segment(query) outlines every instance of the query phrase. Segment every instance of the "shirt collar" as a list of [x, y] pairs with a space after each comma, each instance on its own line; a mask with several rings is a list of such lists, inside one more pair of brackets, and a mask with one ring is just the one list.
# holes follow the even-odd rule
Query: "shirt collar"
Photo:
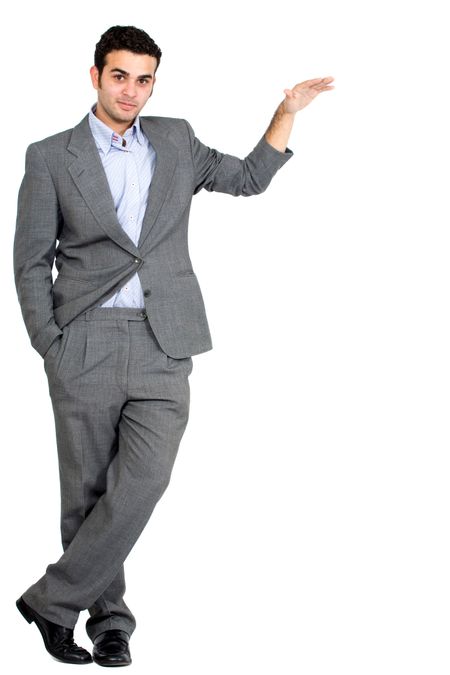
[[145, 143], [145, 137], [142, 131], [139, 115], [135, 119], [132, 126], [126, 130], [124, 136], [121, 136], [115, 132], [95, 115], [96, 105], [94, 103], [89, 112], [89, 121], [90, 127], [98, 148], [102, 150], [105, 155], [110, 151], [112, 146], [122, 150], [121, 143], [123, 138], [129, 143], [134, 137], [141, 146]]

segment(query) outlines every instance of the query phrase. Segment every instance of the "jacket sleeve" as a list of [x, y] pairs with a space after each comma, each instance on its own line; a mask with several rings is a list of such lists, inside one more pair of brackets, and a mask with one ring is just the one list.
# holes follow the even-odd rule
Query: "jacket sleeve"
[[285, 152], [280, 152], [268, 143], [263, 136], [252, 151], [243, 159], [228, 154], [222, 153], [205, 145], [197, 139], [193, 130], [189, 123], [185, 120], [188, 130], [195, 175], [195, 182], [194, 195], [203, 188], [209, 191], [223, 192], [236, 196], [249, 196], [262, 193], [268, 186], [276, 172], [293, 156], [293, 151], [287, 147]]
[[13, 255], [15, 284], [23, 317], [32, 345], [40, 355], [44, 356], [49, 346], [62, 331], [54, 320], [52, 288], [53, 284], [52, 273], [57, 238], [62, 220], [54, 184], [45, 160], [36, 144], [32, 144], [27, 148], [25, 173], [19, 190], [17, 216]]

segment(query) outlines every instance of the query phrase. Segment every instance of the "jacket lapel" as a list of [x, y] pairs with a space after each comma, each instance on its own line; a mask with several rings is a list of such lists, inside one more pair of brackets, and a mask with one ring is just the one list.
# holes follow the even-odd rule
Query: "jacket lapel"
[[138, 256], [140, 252], [122, 228], [118, 220], [113, 200], [105, 172], [93, 136], [89, 128], [88, 114], [73, 130], [71, 139], [67, 149], [78, 157], [68, 168], [70, 174], [90, 210], [100, 226], [111, 239], [133, 255]]
[[143, 132], [151, 143], [156, 153], [156, 164], [150, 187], [147, 205], [142, 224], [142, 228], [138, 246], [141, 250], [144, 242], [156, 221], [162, 206], [166, 200], [170, 185], [172, 181], [178, 157], [178, 151], [175, 145], [166, 137], [156, 132], [151, 117], [141, 117], [140, 119]]
[[144, 133], [150, 141], [156, 153], [156, 161], [138, 247], [137, 248], [119, 224], [108, 182], [89, 124], [89, 116], [88, 115], [74, 128], [67, 150], [77, 157], [69, 167], [68, 171], [96, 220], [105, 233], [120, 246], [135, 256], [141, 255], [140, 250], [156, 220], [167, 195], [177, 162], [178, 152], [174, 144], [153, 129], [151, 118], [141, 118], [141, 124]]

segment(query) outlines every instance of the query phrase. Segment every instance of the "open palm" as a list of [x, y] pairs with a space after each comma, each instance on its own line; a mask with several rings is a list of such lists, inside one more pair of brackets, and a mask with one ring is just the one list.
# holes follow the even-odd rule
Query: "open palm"
[[285, 89], [284, 92], [286, 97], [283, 103], [284, 111], [288, 113], [295, 113], [307, 106], [317, 95], [323, 91], [334, 89], [334, 86], [329, 84], [335, 79], [332, 77], [325, 77], [308, 80], [297, 84], [291, 89]]

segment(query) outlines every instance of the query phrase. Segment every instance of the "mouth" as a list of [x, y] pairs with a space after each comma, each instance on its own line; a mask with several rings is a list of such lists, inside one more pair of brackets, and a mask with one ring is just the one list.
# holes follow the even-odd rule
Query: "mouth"
[[137, 106], [134, 104], [129, 102], [123, 101], [118, 101], [118, 105], [124, 110], [128, 111], [133, 109]]

